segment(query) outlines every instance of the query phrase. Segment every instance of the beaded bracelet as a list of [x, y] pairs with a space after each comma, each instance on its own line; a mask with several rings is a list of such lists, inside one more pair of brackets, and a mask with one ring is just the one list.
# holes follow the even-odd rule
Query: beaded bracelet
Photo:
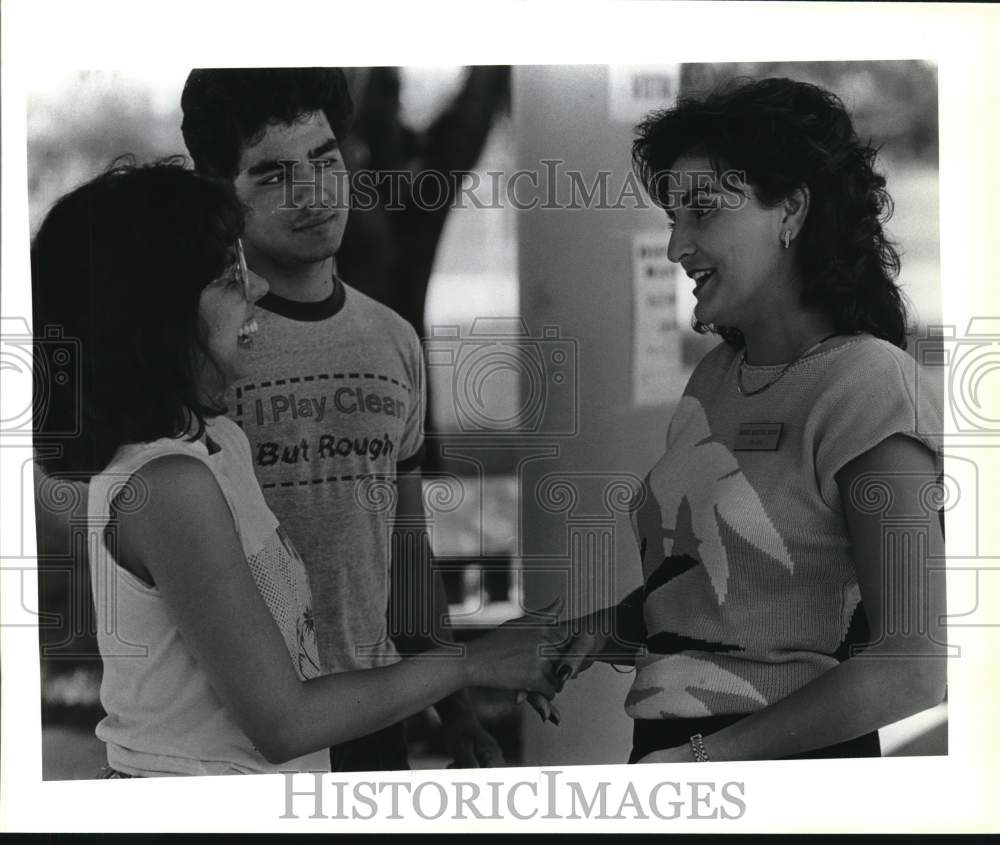
[[702, 735], [699, 733], [690, 737], [689, 741], [695, 762], [709, 762], [709, 757], [705, 748]]

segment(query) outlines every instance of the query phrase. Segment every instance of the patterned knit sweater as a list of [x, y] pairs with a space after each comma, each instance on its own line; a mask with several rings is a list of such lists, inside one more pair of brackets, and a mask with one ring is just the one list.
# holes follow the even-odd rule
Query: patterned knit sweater
[[[738, 351], [724, 342], [710, 352], [694, 371], [669, 427], [666, 452], [646, 479], [644, 500], [632, 516], [643, 551], [643, 618], [647, 648], [626, 701], [626, 711], [633, 719], [686, 718], [754, 712], [784, 697], [836, 665], [865, 626], [849, 537], [835, 476], [844, 465], [895, 433], [913, 436], [938, 455], [942, 419], [940, 390], [904, 351], [866, 334], [802, 358], [769, 388], [755, 396], [742, 396], [737, 389]], [[748, 391], [775, 379], [783, 367], [743, 366], [743, 382]]]

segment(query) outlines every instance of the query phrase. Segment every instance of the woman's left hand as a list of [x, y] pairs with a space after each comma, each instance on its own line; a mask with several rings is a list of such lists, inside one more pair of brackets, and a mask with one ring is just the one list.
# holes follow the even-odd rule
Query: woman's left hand
[[637, 764], [660, 763], [686, 763], [695, 762], [690, 748], [687, 744], [675, 747], [651, 752], [638, 760]]

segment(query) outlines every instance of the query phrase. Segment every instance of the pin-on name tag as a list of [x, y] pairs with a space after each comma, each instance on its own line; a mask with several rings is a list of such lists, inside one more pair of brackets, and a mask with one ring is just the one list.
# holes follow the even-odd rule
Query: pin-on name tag
[[771, 422], [747, 422], [740, 423], [735, 443], [734, 449], [738, 451], [772, 451], [777, 450], [782, 432], [783, 423]]

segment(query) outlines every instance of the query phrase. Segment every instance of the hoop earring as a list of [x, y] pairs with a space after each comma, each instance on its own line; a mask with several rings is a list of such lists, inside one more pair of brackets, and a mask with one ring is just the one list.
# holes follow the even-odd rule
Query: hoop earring
[[784, 248], [786, 250], [790, 248], [791, 236], [790, 230], [784, 230], [781, 236], [781, 240]]

